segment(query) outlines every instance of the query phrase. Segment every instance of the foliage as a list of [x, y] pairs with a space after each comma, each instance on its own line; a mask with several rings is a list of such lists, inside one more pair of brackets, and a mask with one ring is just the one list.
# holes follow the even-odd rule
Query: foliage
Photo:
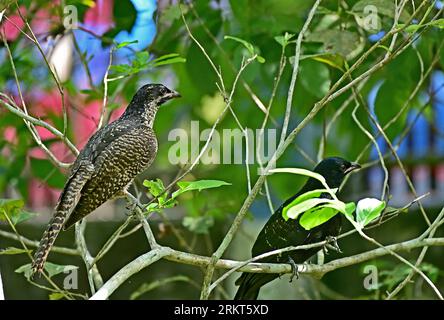
[[[399, 142], [408, 127], [411, 114], [424, 114], [429, 126], [434, 126], [435, 113], [428, 69], [442, 68], [444, 62], [443, 37], [443, 19], [438, 19], [439, 9], [430, 5], [420, 7], [423, 1], [408, 1], [396, 22], [394, 1], [370, 0], [322, 1], [302, 40], [299, 62], [294, 48], [314, 1], [279, 0], [275, 1], [229, 0], [226, 8], [217, 1], [195, 1], [185, 4], [160, 4], [155, 17], [157, 32], [152, 44], [146, 48], [136, 50], [139, 40], [119, 41], [114, 38], [121, 32], [131, 33], [137, 23], [137, 10], [131, 0], [113, 1], [112, 24], [103, 35], [96, 35], [107, 58], [109, 50], [113, 58], [106, 79], [93, 79], [93, 85], [80, 86], [72, 76], [62, 83], [68, 110], [67, 139], [81, 145], [75, 119], [84, 117], [91, 121], [89, 105], [106, 103], [106, 121], [122, 110], [139, 86], [147, 82], [171, 82], [183, 98], [159, 111], [154, 128], [159, 139], [159, 153], [149, 172], [143, 178], [143, 191], [150, 199], [144, 206], [146, 217], [158, 213], [163, 216], [176, 209], [180, 214], [178, 240], [183, 228], [194, 237], [191, 244], [205, 242], [205, 253], [221, 241], [212, 234], [232, 224], [232, 216], [251, 193], [251, 187], [257, 179], [258, 163], [250, 165], [246, 174], [245, 164], [233, 165], [222, 164], [208, 165], [197, 164], [181, 181], [175, 181], [176, 175], [186, 169], [170, 165], [167, 152], [173, 142], [166, 139], [172, 127], [188, 130], [189, 120], [200, 120], [200, 131], [218, 123], [218, 129], [261, 128], [266, 107], [270, 112], [265, 128], [281, 130], [289, 99], [288, 90], [295, 66], [299, 66], [291, 108], [288, 132], [303, 122], [329, 92], [338, 90], [383, 61], [382, 66], [354, 86], [330, 99], [286, 149], [276, 165], [285, 169], [273, 173], [293, 173], [289, 179], [279, 174], [266, 177], [270, 194], [259, 192], [250, 211], [255, 215], [270, 214], [266, 202], [272, 207], [291, 195], [310, 177], [322, 181], [325, 188], [302, 194], [283, 209], [283, 219], [296, 219], [308, 231], [341, 213], [360, 231], [379, 219], [398, 210], [386, 207], [390, 199], [351, 199], [348, 193], [330, 189], [323, 178], [308, 170], [292, 167], [299, 166], [309, 168], [320, 158], [335, 154], [350, 159], [362, 154], [363, 161], [371, 159], [371, 148], [362, 149], [369, 143], [368, 137], [352, 118], [353, 108], [343, 102], [359, 100], [355, 95], [360, 93], [363, 105], [370, 92], [374, 93], [374, 107], [371, 111], [391, 141]], [[7, 225], [10, 218], [13, 227], [36, 216], [25, 208], [31, 201], [30, 190], [37, 184], [48, 190], [62, 189], [68, 172], [36, 153], [37, 145], [24, 121], [0, 106], [0, 193], [20, 199], [0, 199], [0, 221]], [[29, 30], [7, 41], [30, 113], [62, 131], [64, 127], [60, 97], [50, 70], [34, 44], [27, 37]], [[26, 0], [19, 3], [26, 9], [32, 27], [38, 18], [31, 9], [37, 8], [50, 13], [47, 34], [37, 36], [42, 43], [48, 38], [61, 39], [68, 33], [63, 24], [63, 3], [77, 6], [80, 23], [85, 21], [85, 12], [94, 7], [94, 1], [72, 0], [52, 3], [40, 0]], [[0, 87], [22, 107], [4, 42], [1, 42], [4, 58], [0, 63]], [[384, 280], [381, 288], [391, 290], [405, 278], [411, 270], [405, 264], [382, 273]], [[130, 297], [134, 299], [170, 282], [187, 282], [191, 277], [176, 276], [161, 282], [145, 283]], [[357, 117], [367, 131], [376, 136], [376, 127], [362, 105], [357, 111]], [[73, 51], [76, 73], [96, 55], [88, 51]], [[405, 234], [401, 227], [390, 225], [390, 231], [380, 235], [388, 242], [402, 241]], [[1, 249], [0, 256], [24, 257], [28, 249], [9, 246]], [[3, 1], [0, 7], [8, 17], [18, 14], [14, 1]], [[46, 270], [51, 277], [73, 267], [48, 263]], [[368, 6], [377, 10], [377, 24], [370, 27], [365, 25]], [[42, 142], [50, 150], [59, 150], [62, 140], [52, 136]], [[435, 281], [438, 268], [425, 263], [419, 267]], [[373, 44], [395, 26], [397, 37], [392, 48], [393, 33], [388, 36], [372, 51]], [[68, 162], [74, 158], [68, 150], [58, 154], [59, 161]], [[15, 270], [29, 278], [31, 266], [27, 264]], [[220, 116], [234, 87], [229, 112]], [[220, 80], [208, 58], [220, 72], [226, 92], [222, 92]], [[65, 293], [53, 292], [50, 299], [61, 299]], [[412, 36], [415, 45], [400, 49]], [[349, 68], [360, 61], [359, 66], [348, 75]], [[388, 164], [395, 162], [384, 149]], [[170, 190], [165, 182], [174, 181], [174, 190]], [[395, 57], [383, 62], [384, 56], [395, 53]], [[430, 101], [424, 101], [422, 92], [430, 94]], [[431, 161], [439, 164], [441, 159], [433, 155]], [[118, 240], [126, 225], [116, 232]], [[240, 67], [245, 66], [241, 76], [237, 78]], [[45, 95], [53, 97], [48, 100], [40, 99]], [[410, 16], [421, 7], [414, 19]], [[320, 198], [327, 193], [331, 199]], [[204, 52], [191, 35], [203, 46]], [[200, 148], [206, 141], [198, 141]]]

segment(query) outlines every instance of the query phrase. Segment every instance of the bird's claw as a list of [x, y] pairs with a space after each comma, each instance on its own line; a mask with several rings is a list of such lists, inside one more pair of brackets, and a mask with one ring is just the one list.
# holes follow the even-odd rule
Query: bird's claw
[[135, 215], [134, 214], [135, 212], [137, 207], [137, 203], [129, 201], [127, 201], [126, 207], [127, 211], [126, 215], [129, 216]]
[[290, 282], [289, 280], [290, 284], [293, 280], [295, 276], [297, 280], [298, 278], [299, 280], [299, 275], [298, 266], [295, 262], [290, 256], [288, 259], [288, 263], [290, 264], [292, 273], [291, 272]]
[[[327, 244], [330, 245], [330, 248], [339, 253], [342, 253], [342, 251], [339, 246], [337, 242], [337, 238], [333, 236], [330, 236], [326, 237]], [[324, 246], [324, 252], [328, 253], [327, 249], [327, 246]]]

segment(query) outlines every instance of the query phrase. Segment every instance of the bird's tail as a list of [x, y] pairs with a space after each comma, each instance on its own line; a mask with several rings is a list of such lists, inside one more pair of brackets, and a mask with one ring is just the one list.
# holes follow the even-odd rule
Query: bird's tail
[[41, 273], [43, 270], [44, 264], [51, 249], [66, 219], [67, 211], [61, 211], [57, 210], [44, 233], [37, 250], [34, 255], [32, 266], [32, 274]]
[[247, 273], [243, 273], [237, 280], [235, 284], [240, 286], [233, 300], [257, 300], [258, 295], [262, 286], [278, 277], [276, 274], [267, 274]]
[[44, 264], [51, 249], [60, 231], [64, 225], [68, 217], [76, 206], [81, 196], [81, 190], [91, 176], [91, 175], [95, 168], [90, 164], [81, 162], [77, 169], [73, 171], [70, 177], [69, 177], [61, 194], [55, 209], [55, 213], [43, 235], [38, 248], [34, 255], [32, 266], [32, 275], [43, 272]]

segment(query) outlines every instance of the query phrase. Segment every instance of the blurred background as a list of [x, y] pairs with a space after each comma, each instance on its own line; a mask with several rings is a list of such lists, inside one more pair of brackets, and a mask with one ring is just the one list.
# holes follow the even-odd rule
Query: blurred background
[[[179, 6], [178, 1], [130, 0], [81, 0], [59, 1], [26, 0], [6, 5], [0, 28], [5, 42], [0, 43], [0, 91], [21, 102], [8, 51], [13, 58], [22, 93], [30, 114], [63, 130], [62, 97], [39, 49], [29, 38], [30, 32], [23, 19], [28, 22], [62, 85], [68, 118], [67, 136], [80, 149], [97, 128], [103, 103], [104, 77], [112, 60], [109, 78], [119, 78], [109, 83], [106, 119], [118, 118], [139, 87], [147, 83], [160, 82], [180, 92], [183, 97], [161, 108], [156, 118], [155, 129], [159, 142], [159, 153], [151, 168], [134, 183], [144, 194], [144, 202], [150, 197], [142, 185], [144, 179], [160, 179], [167, 185], [183, 168], [170, 163], [167, 154], [174, 142], [168, 139], [169, 132], [177, 127], [190, 132], [190, 121], [199, 121], [200, 130], [212, 127], [226, 104], [216, 85], [218, 79], [200, 48], [191, 40], [181, 16], [182, 11], [192, 33], [222, 72], [229, 90], [244, 57], [250, 54], [244, 45], [223, 37], [229, 35], [248, 41], [265, 61], [252, 63], [245, 69], [233, 98], [234, 116], [228, 111], [218, 125], [218, 130], [238, 128], [238, 121], [246, 128], [260, 129], [265, 115], [260, 105], [268, 106], [280, 65], [282, 73], [270, 112], [267, 128], [280, 130], [291, 76], [294, 42], [284, 46], [279, 40], [285, 33], [298, 35], [314, 1], [290, 0], [266, 1], [235, 0], [199, 0]], [[373, 114], [383, 126], [395, 119], [386, 132], [414, 185], [417, 195], [429, 194], [421, 201], [432, 220], [444, 205], [444, 62], [442, 26], [429, 26], [401, 33], [398, 39], [399, 46], [414, 34], [413, 44], [362, 83], [359, 89]], [[342, 75], [347, 64], [351, 65], [393, 26], [395, 1], [324, 0], [317, 12], [304, 42], [290, 128], [294, 128]], [[160, 243], [181, 250], [209, 256], [219, 244], [249, 191], [246, 168], [244, 164], [199, 164], [186, 179], [217, 179], [229, 182], [230, 186], [182, 195], [177, 206], [152, 216], [153, 229]], [[23, 120], [0, 105], [0, 199], [22, 199], [26, 220], [15, 225], [19, 233], [29, 239], [38, 240], [51, 214], [68, 172], [56, 167], [36, 144]], [[378, 161], [377, 151], [351, 117], [355, 104], [350, 90], [332, 101], [301, 132], [279, 161], [277, 167], [300, 167], [311, 169], [322, 157], [338, 155], [367, 165], [351, 178], [339, 196], [342, 200], [355, 201], [365, 197], [381, 197], [385, 174]], [[390, 257], [382, 258], [332, 272], [320, 280], [304, 277], [290, 284], [286, 276], [264, 287], [260, 298], [313, 299], [380, 299], [409, 273], [409, 268]], [[112, 299], [198, 299], [203, 272], [198, 268], [160, 260], [131, 278], [112, 295]], [[86, 237], [89, 249], [94, 256], [129, 214], [124, 202], [112, 200], [87, 217]], [[0, 255], [0, 266], [7, 299], [47, 299], [50, 292], [32, 285], [16, 269], [30, 261], [26, 254]], [[252, 243], [271, 212], [265, 193], [261, 193], [251, 207], [248, 216], [225, 257], [242, 260], [249, 258]], [[367, 233], [382, 243], [388, 244], [415, 238], [427, 228], [417, 207], [413, 206], [406, 212]], [[98, 265], [105, 280], [134, 258], [149, 250], [143, 231], [139, 230], [119, 240]], [[378, 146], [385, 158], [389, 173], [389, 206], [402, 207], [415, 199], [402, 172], [384, 139], [378, 136]], [[300, 188], [306, 179], [293, 175], [281, 174], [268, 177], [270, 200], [274, 209]], [[424, 16], [442, 18], [443, 1], [430, 1], [429, 5], [420, 7], [421, 1], [409, 1], [400, 15], [399, 24], [408, 22], [411, 14], [420, 8], [411, 23], [418, 24]], [[422, 269], [443, 289], [442, 247], [429, 248]], [[74, 158], [69, 149], [48, 130], [36, 127], [43, 142], [61, 162], [71, 162]], [[85, 294], [89, 289], [82, 258], [53, 252], [48, 260], [61, 265], [80, 265], [78, 293]], [[339, 241], [343, 254], [329, 253], [327, 260], [359, 253], [374, 248], [354, 234]], [[397, 297], [420, 299], [435, 297], [421, 278], [416, 277]], [[20, 246], [6, 220], [0, 218], [0, 249]], [[377, 266], [379, 286], [368, 291], [363, 285], [366, 265]], [[371, 54], [358, 69], [355, 76], [378, 62], [387, 50], [382, 46]], [[59, 235], [56, 245], [75, 248], [74, 231], [70, 230]], [[233, 295], [235, 275], [224, 284], [224, 290], [215, 293], [215, 298], [229, 298]], [[376, 9], [376, 24], [370, 28], [362, 23], [369, 5]], [[378, 132], [365, 112], [359, 111], [357, 116], [370, 133]], [[177, 54], [176, 59], [160, 66], [148, 62], [168, 54]], [[414, 262], [420, 250], [414, 250], [404, 255]], [[70, 30], [65, 19], [76, 18], [78, 23]], [[255, 163], [249, 169], [255, 182], [257, 167]], [[63, 282], [63, 274], [53, 277], [57, 283]]]

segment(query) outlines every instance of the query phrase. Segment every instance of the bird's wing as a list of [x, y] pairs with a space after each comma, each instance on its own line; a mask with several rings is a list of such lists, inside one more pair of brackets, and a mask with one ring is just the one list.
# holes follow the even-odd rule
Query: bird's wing
[[92, 163], [94, 163], [97, 158], [113, 141], [139, 127], [141, 125], [134, 124], [133, 122], [121, 120], [113, 122], [94, 133], [80, 153], [78, 157], [79, 161], [86, 159]]
[[[298, 220], [291, 220], [285, 221], [282, 215], [282, 210], [283, 206], [281, 206], [269, 219], [261, 231], [257, 238], [252, 250], [253, 257], [263, 253], [278, 249], [284, 248], [291, 245], [298, 245], [304, 242], [308, 235], [307, 231], [300, 227]], [[272, 260], [276, 260], [275, 255], [269, 259]]]
[[117, 126], [114, 122], [109, 125], [102, 128], [94, 133], [89, 140], [78, 156], [72, 167], [71, 172], [59, 197], [59, 199], [55, 209], [56, 213], [63, 206], [68, 206], [67, 199], [76, 199], [76, 201], [68, 204], [72, 206], [70, 207], [69, 213], [71, 213], [73, 208], [75, 207], [80, 197], [80, 193], [83, 187], [92, 176], [95, 170], [95, 166], [94, 163], [100, 153], [111, 143], [112, 139], [127, 132], [132, 128], [127, 124], [125, 123], [121, 126]]
[[108, 131], [107, 135], [103, 136], [103, 142], [92, 146], [90, 156], [93, 161], [94, 169], [94, 174], [81, 190], [81, 197], [78, 203], [64, 225], [64, 229], [68, 228], [111, 198], [124, 189], [134, 178], [138, 174], [151, 164], [155, 157], [157, 150], [157, 141], [153, 132], [150, 128], [143, 125], [140, 125], [126, 130], [114, 131]]

